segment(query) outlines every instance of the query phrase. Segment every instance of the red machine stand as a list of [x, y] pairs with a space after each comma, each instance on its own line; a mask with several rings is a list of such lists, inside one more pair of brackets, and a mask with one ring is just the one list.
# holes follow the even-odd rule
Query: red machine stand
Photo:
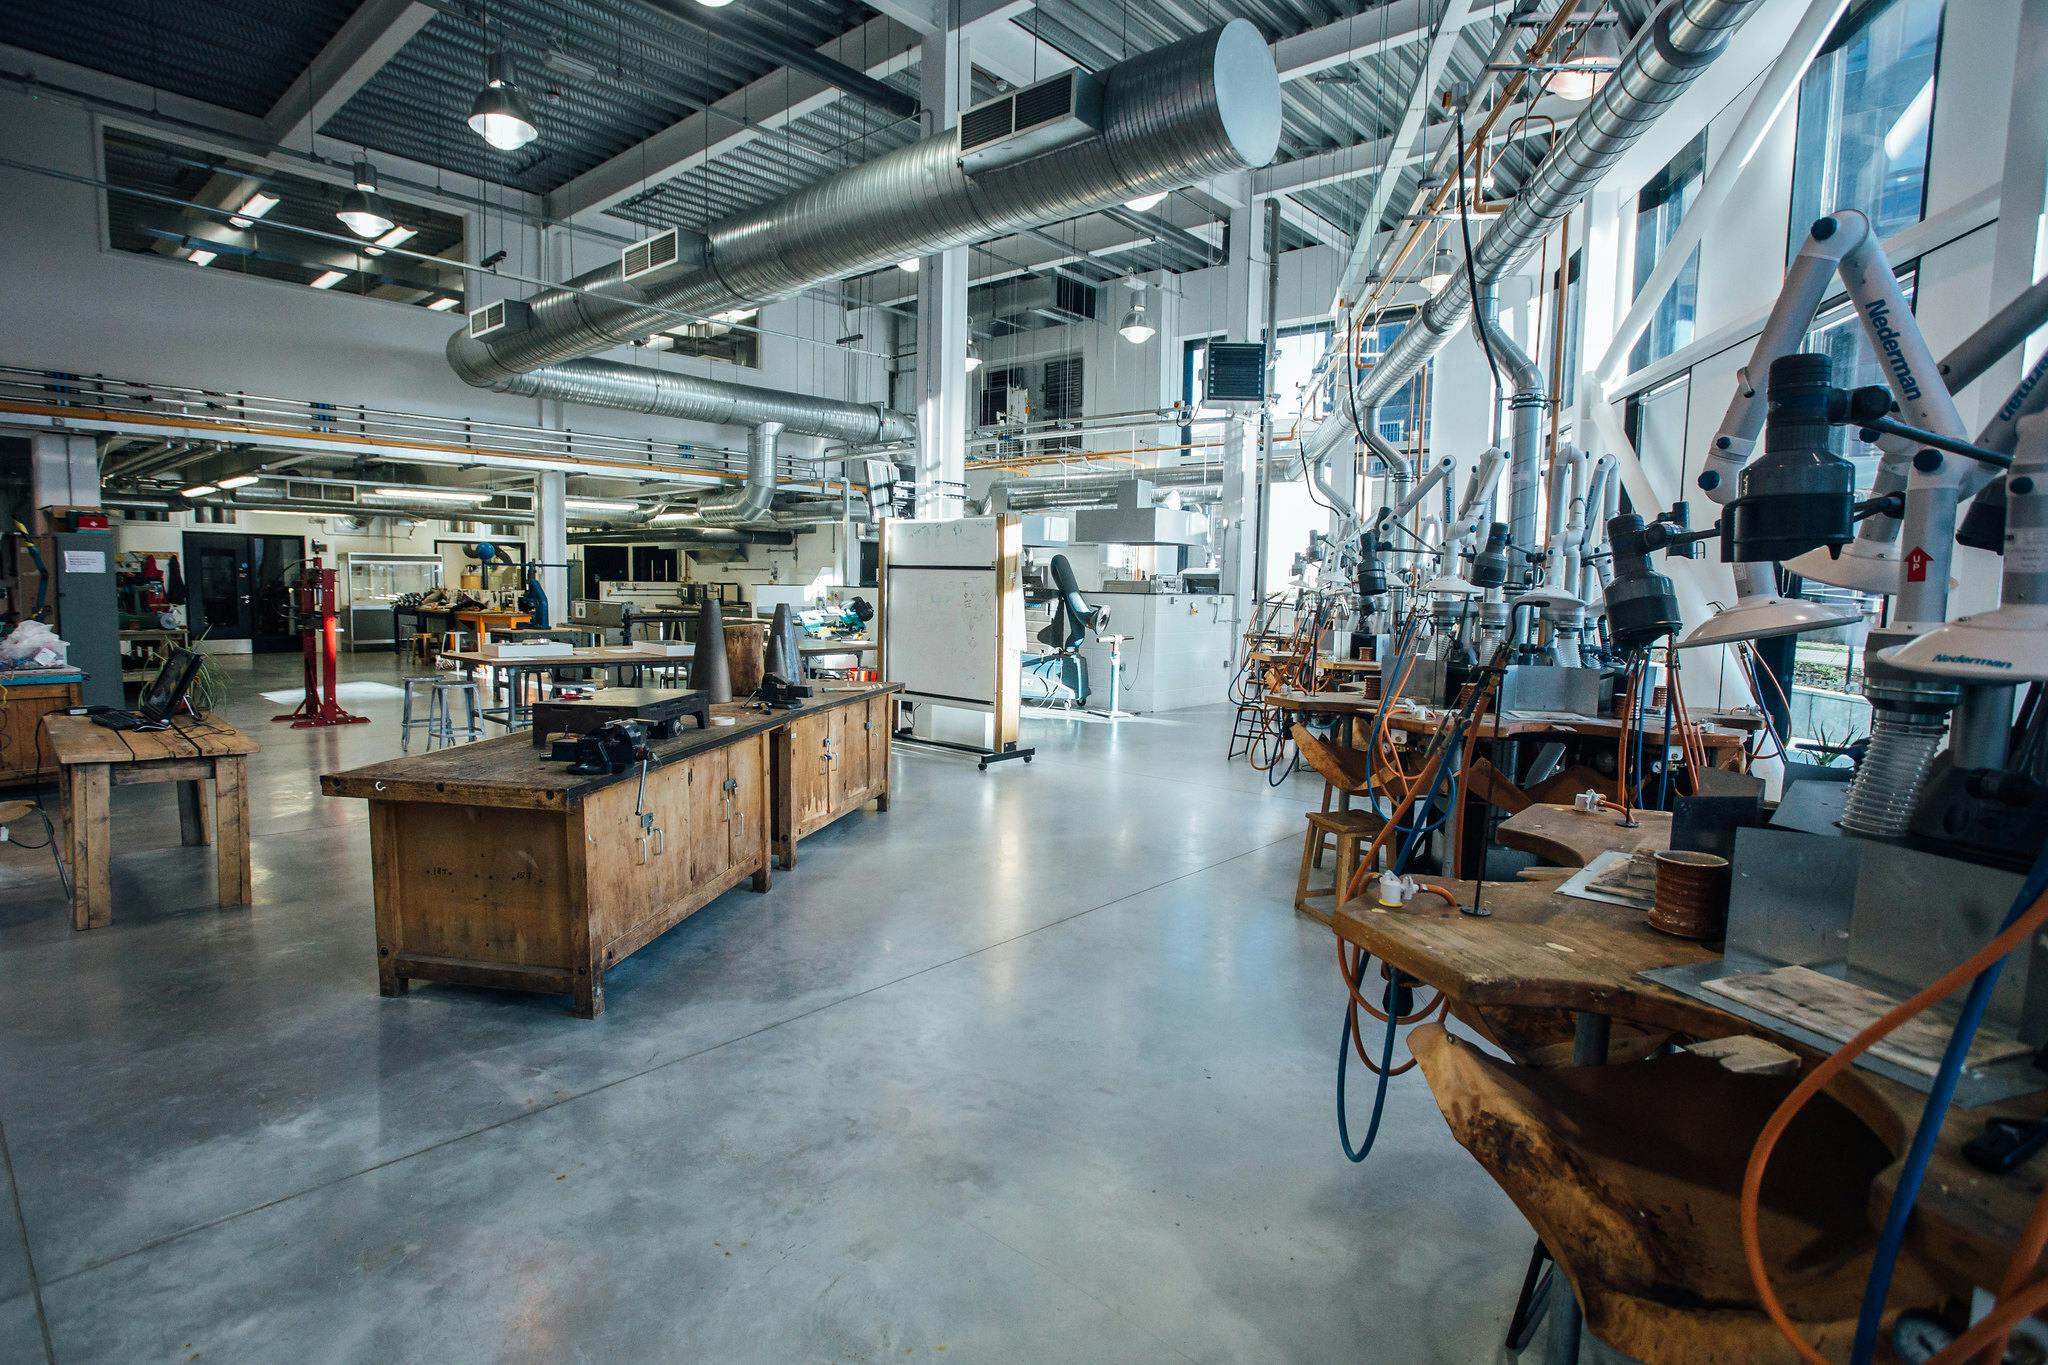
[[[338, 648], [337, 605], [337, 570], [323, 567], [321, 558], [309, 559], [295, 590], [297, 619], [301, 627], [304, 661], [304, 698], [294, 711], [272, 717], [273, 721], [291, 723], [294, 729], [368, 723], [370, 718], [347, 712], [337, 701]], [[324, 696], [320, 686], [324, 677]]]

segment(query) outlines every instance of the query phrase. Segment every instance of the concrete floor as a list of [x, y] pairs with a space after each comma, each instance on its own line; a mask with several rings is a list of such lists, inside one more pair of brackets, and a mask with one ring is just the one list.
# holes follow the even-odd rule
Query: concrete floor
[[[394, 1001], [376, 995], [364, 805], [319, 796], [318, 774], [396, 752], [395, 699], [363, 705], [376, 724], [313, 733], [272, 725], [257, 689], [293, 686], [296, 658], [227, 659], [236, 694], [223, 711], [265, 745], [252, 762], [256, 907], [215, 909], [210, 850], [179, 848], [168, 787], [115, 790], [115, 926], [73, 935], [48, 853], [0, 845], [0, 1133], [12, 1198], [0, 1202], [0, 1361], [838, 1360], [1479, 1362], [1494, 1359], [1531, 1238], [1520, 1216], [1451, 1138], [1419, 1078], [1397, 1080], [1378, 1152], [1355, 1168], [1338, 1151], [1332, 1104], [1340, 993], [1330, 935], [1288, 905], [1311, 782], [1270, 790], [1264, 776], [1223, 758], [1229, 713], [1221, 707], [1144, 721], [1029, 720], [1038, 760], [978, 773], [970, 760], [899, 750], [892, 812], [859, 814], [816, 836], [768, 897], [734, 891], [609, 974], [603, 1018], [578, 1022], [560, 1000], [429, 986]], [[390, 657], [364, 656], [344, 676], [393, 681]]]

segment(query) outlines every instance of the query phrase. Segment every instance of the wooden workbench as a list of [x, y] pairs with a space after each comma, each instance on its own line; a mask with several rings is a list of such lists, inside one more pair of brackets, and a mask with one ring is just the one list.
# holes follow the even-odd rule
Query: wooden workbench
[[[715, 706], [714, 715], [734, 721], [657, 742], [641, 802], [638, 765], [618, 774], [577, 776], [519, 733], [322, 776], [324, 794], [369, 800], [380, 992], [402, 995], [412, 979], [570, 995], [581, 1018], [602, 1012], [606, 971], [742, 881], [761, 893], [770, 888], [770, 847], [776, 802], [770, 747], [776, 733], [851, 712], [892, 687], [864, 687], [845, 697], [829, 693], [792, 710], [764, 712], [739, 705]], [[879, 779], [886, 794], [886, 747]], [[645, 834], [638, 811], [653, 816]]]
[[[50, 715], [46, 721], [47, 742], [60, 768], [75, 931], [112, 924], [109, 786], [177, 782], [182, 842], [188, 845], [215, 843], [218, 903], [228, 906], [252, 903], [246, 756], [259, 750], [254, 740], [215, 718], [177, 717], [165, 731], [117, 731], [98, 726], [84, 716]], [[210, 808], [201, 783], [214, 784]]]
[[[1662, 1056], [1624, 1066], [1552, 1068], [1570, 1054], [1558, 1046], [1575, 1014], [1613, 1020], [1614, 1057], [1650, 1055], [1660, 1040], [1764, 1036], [1811, 1066], [1818, 1056], [1798, 1042], [1638, 975], [1645, 970], [1717, 960], [1715, 948], [1657, 933], [1632, 909], [1565, 897], [1542, 883], [1501, 881], [1484, 887], [1485, 919], [1465, 915], [1433, 897], [1390, 911], [1362, 898], [1338, 909], [1332, 927], [1345, 940], [1449, 997], [1451, 1013], [1527, 1066], [1502, 1065], [1437, 1029], [1417, 1029], [1410, 1040], [1453, 1130], [1525, 1212], [1573, 1280], [1589, 1324], [1607, 1343], [1650, 1363], [1792, 1359], [1754, 1309], [1735, 1244], [1734, 1189], [1762, 1121], [1797, 1077], [1736, 1076], [1703, 1058]], [[1816, 1104], [1795, 1126], [1767, 1184], [1766, 1247], [1781, 1291], [1795, 1297], [1831, 1356], [1842, 1347], [1840, 1312], [1854, 1313], [1874, 1225], [1882, 1219], [1925, 1097], [1882, 1077], [1852, 1068]], [[1950, 1288], [1997, 1283], [2048, 1172], [2048, 1157], [2037, 1157], [2011, 1176], [1992, 1176], [1967, 1163], [1959, 1150], [1990, 1116], [2048, 1113], [2048, 1096], [2039, 1095], [1954, 1115], [1945, 1127], [1910, 1227], [1896, 1306], [1923, 1301], [1932, 1280]], [[1823, 1232], [1817, 1222], [1829, 1211], [1852, 1225]], [[1468, 905], [1472, 883], [1447, 884]]]
[[0, 787], [40, 782], [57, 770], [41, 734], [43, 718], [79, 704], [83, 675], [75, 668], [48, 670], [0, 670]]
[[1549, 863], [1564, 867], [1583, 867], [1604, 852], [1660, 851], [1671, 847], [1672, 817], [1670, 812], [1640, 809], [1631, 813], [1632, 826], [1624, 824], [1620, 814], [1611, 810], [1583, 812], [1570, 805], [1537, 804], [1515, 814], [1499, 825], [1494, 835], [1501, 845], [1532, 853]]

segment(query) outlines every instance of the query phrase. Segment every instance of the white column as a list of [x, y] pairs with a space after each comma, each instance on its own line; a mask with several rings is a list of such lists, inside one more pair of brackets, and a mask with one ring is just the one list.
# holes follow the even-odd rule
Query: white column
[[535, 539], [533, 558], [544, 566], [538, 576], [549, 603], [552, 624], [568, 620], [570, 606], [567, 564], [568, 552], [565, 500], [566, 475], [560, 471], [542, 471], [536, 476], [534, 489]]
[[[1222, 541], [1221, 587], [1231, 598], [1239, 633], [1255, 613], [1253, 552], [1257, 511], [1258, 418], [1256, 412], [1238, 411], [1222, 426], [1222, 507], [1229, 522]], [[1261, 339], [1264, 252], [1263, 225], [1248, 184], [1234, 199], [1243, 206], [1231, 210], [1222, 319], [1227, 340], [1241, 342]]]
[[[969, 332], [967, 310], [968, 252], [963, 247], [922, 258], [919, 271], [916, 394], [919, 426], [916, 469], [916, 514], [919, 519], [942, 520], [963, 516], [968, 385], [965, 363]], [[968, 67], [960, 36], [942, 29], [923, 40], [921, 62], [921, 93], [928, 136], [957, 125]]]

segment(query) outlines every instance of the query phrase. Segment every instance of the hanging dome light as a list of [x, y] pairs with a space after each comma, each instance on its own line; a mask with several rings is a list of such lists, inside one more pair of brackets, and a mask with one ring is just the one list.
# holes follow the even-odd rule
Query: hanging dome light
[[385, 211], [377, 192], [377, 181], [375, 169], [367, 160], [358, 159], [354, 166], [354, 187], [345, 193], [336, 214], [337, 218], [359, 237], [372, 239], [392, 230], [396, 223]]
[[982, 366], [983, 360], [979, 353], [978, 344], [971, 334], [966, 345], [964, 360], [965, 371], [972, 373]]
[[1158, 207], [1168, 196], [1167, 192], [1144, 194], [1125, 201], [1125, 207], [1136, 212], [1148, 212]]
[[513, 151], [535, 140], [539, 131], [531, 110], [517, 89], [515, 68], [510, 53], [500, 46], [491, 50], [487, 63], [487, 82], [477, 96], [468, 119], [469, 126], [489, 144], [500, 151]]
[[1432, 293], [1442, 290], [1448, 284], [1458, 268], [1458, 262], [1446, 248], [1439, 247], [1431, 258], [1428, 268], [1418, 282], [1424, 288]]
[[1118, 328], [1124, 339], [1132, 344], [1141, 345], [1151, 340], [1156, 333], [1156, 328], [1150, 323], [1145, 305], [1141, 302], [1135, 304], [1124, 316]]
[[1591, 99], [1606, 83], [1620, 59], [1619, 43], [1610, 24], [1596, 22], [1589, 25], [1572, 54], [1561, 63], [1561, 68], [1549, 74], [1546, 84], [1548, 92], [1568, 102], [1581, 102]]

